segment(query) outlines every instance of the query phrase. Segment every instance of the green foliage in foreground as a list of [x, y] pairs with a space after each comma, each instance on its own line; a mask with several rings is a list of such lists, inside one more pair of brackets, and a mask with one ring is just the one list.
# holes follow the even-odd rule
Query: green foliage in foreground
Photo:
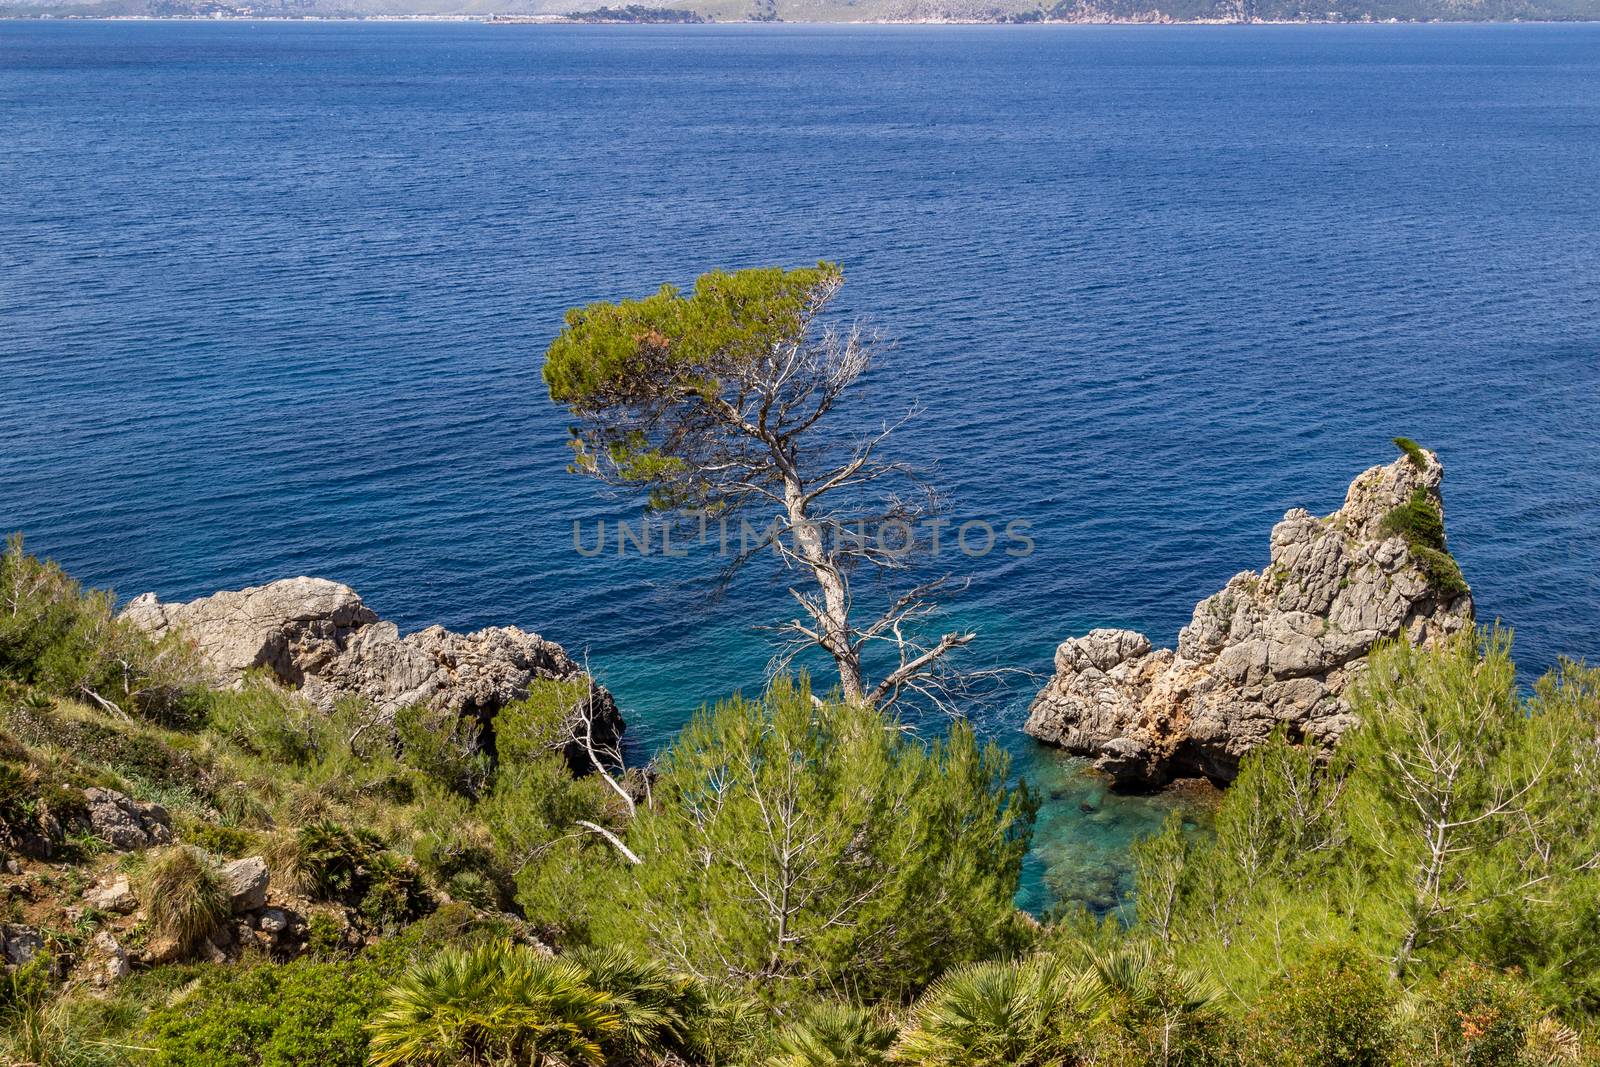
[[[930, 742], [875, 709], [815, 700], [802, 681], [702, 712], [646, 777], [572, 776], [560, 714], [584, 692], [545, 687], [488, 723], [453, 724], [410, 713], [392, 728], [355, 703], [325, 712], [259, 678], [228, 694], [180, 691], [171, 703], [96, 704], [70, 672], [48, 672], [16, 650], [55, 650], [101, 603], [37, 560], [9, 557], [7, 577], [31, 576], [5, 625], [6, 679], [0, 679], [0, 851], [28, 858], [27, 890], [0, 899], [8, 925], [59, 893], [60, 919], [36, 962], [0, 971], [0, 1062], [79, 1067], [605, 1064], [617, 1067], [1142, 1067], [1146, 1065], [1520, 1067], [1595, 1062], [1600, 969], [1600, 671], [1568, 663], [1527, 692], [1519, 689], [1506, 633], [1467, 633], [1426, 651], [1398, 645], [1375, 654], [1352, 696], [1359, 723], [1330, 754], [1276, 736], [1247, 757], [1204, 840], [1175, 824], [1138, 846], [1138, 918], [1126, 926], [1069, 912], [1041, 928], [1010, 906], [1035, 807], [998, 752], [960, 722]], [[119, 864], [144, 894], [146, 915], [137, 933], [197, 945], [226, 915], [211, 855], [266, 855], [276, 884], [313, 898], [308, 951], [296, 961], [147, 966], [103, 993], [63, 982], [101, 921], [72, 895]], [[170, 805], [180, 843], [120, 860], [66, 839], [91, 784]], [[161, 648], [133, 645], [126, 678], [155, 678]], [[17, 850], [55, 833], [48, 859]], [[64, 658], [94, 661], [93, 641]]]
[[822, 989], [845, 990], [865, 999], [906, 996], [954, 964], [1015, 949], [1022, 935], [1013, 900], [1036, 805], [1024, 789], [1008, 789], [1009, 762], [995, 746], [979, 744], [970, 726], [957, 722], [944, 739], [927, 744], [890, 717], [867, 708], [813, 701], [809, 687], [779, 682], [762, 702], [735, 699], [697, 717], [672, 745], [653, 788], [655, 803], [639, 811], [627, 839], [644, 863], [615, 874], [615, 905], [596, 921], [599, 936], [637, 943], [690, 972], [758, 982], [780, 996]]

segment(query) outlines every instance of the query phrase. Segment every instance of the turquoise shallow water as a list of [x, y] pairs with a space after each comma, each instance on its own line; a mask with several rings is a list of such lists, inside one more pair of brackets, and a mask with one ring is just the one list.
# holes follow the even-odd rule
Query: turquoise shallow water
[[[344, 580], [402, 626], [522, 624], [582, 652], [623, 703], [640, 757], [660, 746], [703, 701], [760, 685], [769, 649], [751, 627], [781, 610], [782, 588], [751, 580], [713, 604], [702, 583], [710, 564], [574, 554], [570, 524], [630, 513], [565, 475], [564, 428], [538, 383], [539, 356], [568, 305], [686, 282], [706, 268], [838, 259], [848, 270], [847, 308], [883, 323], [899, 346], [847, 418], [875, 419], [915, 397], [926, 411], [899, 439], [904, 456], [936, 464], [954, 515], [1032, 521], [1036, 552], [963, 564], [974, 585], [955, 609], [981, 632], [978, 659], [1045, 673], [1058, 640], [1096, 625], [1135, 626], [1168, 643], [1196, 600], [1266, 557], [1267, 531], [1288, 506], [1331, 511], [1354, 473], [1391, 455], [1387, 438], [1403, 432], [1442, 452], [1451, 539], [1486, 613], [1515, 625], [1525, 667], [1600, 650], [1600, 27], [664, 27], [0, 22], [0, 521], [93, 582], [175, 599], [303, 572]], [[1108, 907], [1126, 888], [1125, 844], [1161, 821], [1167, 800], [1109, 797], [1018, 734], [1028, 685], [983, 718], [1049, 797], [1023, 898], [1037, 908], [1064, 892]]]

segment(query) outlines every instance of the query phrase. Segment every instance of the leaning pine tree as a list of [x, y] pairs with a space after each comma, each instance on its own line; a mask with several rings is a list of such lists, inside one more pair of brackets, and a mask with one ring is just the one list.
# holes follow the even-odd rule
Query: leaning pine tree
[[792, 570], [808, 578], [790, 589], [803, 614], [781, 628], [792, 640], [778, 667], [804, 647], [819, 646], [836, 664], [843, 698], [888, 707], [909, 690], [936, 698], [949, 691], [946, 655], [974, 639], [969, 631], [921, 634], [948, 577], [925, 582], [903, 581], [875, 615], [858, 616], [851, 577], [866, 573], [886, 578], [911, 566], [906, 537], [934, 504], [932, 494], [906, 465], [882, 459], [879, 450], [898, 422], [846, 444], [826, 422], [836, 405], [872, 365], [882, 345], [857, 323], [840, 328], [823, 324], [822, 316], [844, 284], [839, 267], [824, 263], [803, 270], [770, 268], [703, 274], [688, 296], [667, 285], [651, 297], [573, 309], [548, 352], [543, 374], [552, 398], [573, 414], [574, 471], [644, 492], [655, 511], [686, 522], [756, 518], [762, 535], [729, 564], [728, 574], [769, 547]]

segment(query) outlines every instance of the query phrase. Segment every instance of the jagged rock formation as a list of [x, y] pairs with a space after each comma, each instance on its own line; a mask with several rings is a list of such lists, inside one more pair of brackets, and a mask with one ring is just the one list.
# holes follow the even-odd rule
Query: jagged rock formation
[[[299, 577], [237, 591], [225, 591], [184, 604], [163, 604], [150, 592], [129, 602], [124, 614], [156, 638], [175, 628], [194, 641], [221, 685], [238, 685], [248, 670], [263, 669], [324, 706], [343, 696], [363, 697], [389, 718], [401, 707], [416, 705], [489, 719], [499, 708], [527, 696], [529, 684], [538, 679], [572, 680], [586, 677], [582, 667], [556, 643], [514, 627], [492, 627], [462, 635], [435, 625], [402, 637], [394, 623], [382, 620], [350, 587], [323, 579]], [[613, 747], [625, 726], [608, 691], [596, 684], [592, 702], [596, 745]]]
[[1033, 737], [1094, 759], [1096, 767], [1122, 783], [1154, 787], [1179, 774], [1200, 774], [1225, 782], [1236, 774], [1240, 758], [1283, 723], [1296, 738], [1332, 745], [1353, 722], [1344, 692], [1376, 643], [1397, 636], [1422, 645], [1472, 625], [1472, 596], [1444, 548], [1440, 488], [1443, 470], [1435, 455], [1407, 443], [1412, 451], [1390, 465], [1369, 469], [1353, 482], [1341, 509], [1325, 519], [1294, 509], [1271, 531], [1271, 563], [1264, 572], [1240, 572], [1219, 592], [1197, 604], [1191, 623], [1180, 632], [1177, 650], [1152, 650], [1148, 637], [1131, 631], [1102, 629], [1062, 643], [1055, 656], [1056, 674], [1034, 700], [1025, 729]]

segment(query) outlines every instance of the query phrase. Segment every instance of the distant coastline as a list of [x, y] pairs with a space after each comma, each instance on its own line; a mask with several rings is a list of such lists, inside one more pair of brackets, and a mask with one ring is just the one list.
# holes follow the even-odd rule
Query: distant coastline
[[1038, 19], [930, 17], [920, 18], [817, 19], [723, 18], [708, 16], [694, 20], [596, 17], [592, 10], [565, 14], [508, 15], [486, 14], [253, 14], [95, 14], [0, 11], [0, 22], [143, 22], [206, 23], [217, 22], [262, 23], [464, 23], [505, 26], [520, 25], [570, 26], [599, 25], [754, 26], [758, 25], [823, 26], [1265, 26], [1346, 26], [1445, 25], [1452, 26], [1600, 24], [1600, 14], [1568, 17], [1476, 19], [1409, 18], [1321, 19], [1240, 19], [1222, 18], [1126, 17], [1042, 18]]

